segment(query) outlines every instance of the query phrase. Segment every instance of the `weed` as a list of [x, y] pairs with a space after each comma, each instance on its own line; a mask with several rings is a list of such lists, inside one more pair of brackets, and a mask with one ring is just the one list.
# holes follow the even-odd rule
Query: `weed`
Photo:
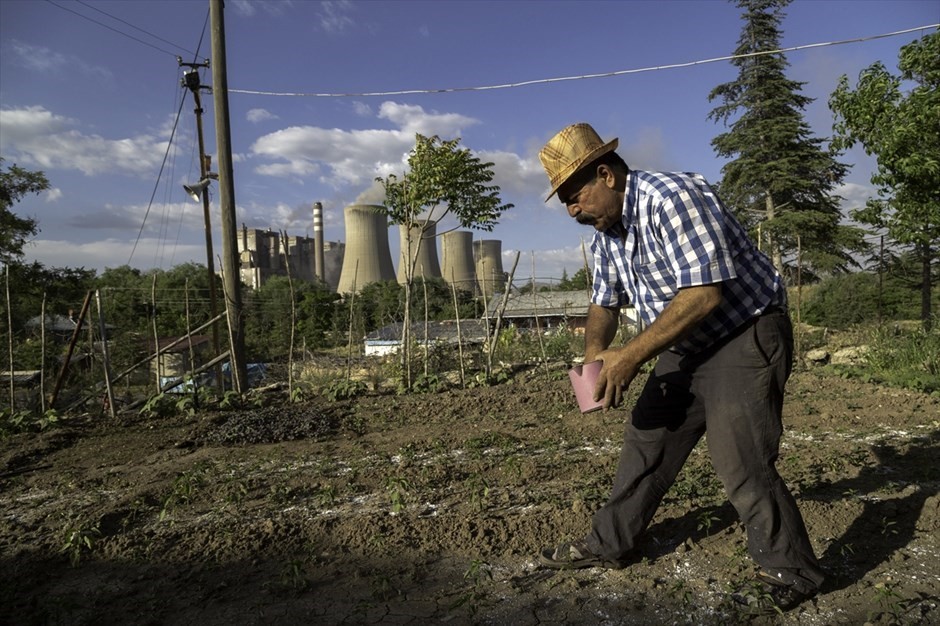
[[290, 392], [290, 396], [289, 400], [291, 404], [296, 404], [304, 402], [307, 398], [307, 394], [304, 388], [298, 385], [296, 385]]
[[392, 507], [392, 511], [395, 513], [401, 512], [405, 507], [405, 502], [407, 494], [411, 487], [410, 483], [402, 477], [390, 476], [386, 482], [386, 489], [389, 495]]
[[666, 593], [673, 599], [683, 606], [691, 606], [694, 602], [694, 592], [685, 580], [681, 578], [676, 578]]
[[159, 518], [162, 521], [171, 510], [180, 505], [190, 503], [198, 492], [199, 492], [204, 481], [207, 470], [205, 465], [201, 464], [188, 471], [183, 472], [177, 475], [170, 493], [165, 500]]
[[466, 483], [470, 490], [470, 504], [479, 511], [485, 510], [485, 503], [490, 491], [489, 485], [482, 473], [474, 473], [467, 479]]
[[219, 403], [219, 407], [224, 410], [233, 410], [243, 408], [244, 405], [242, 396], [237, 392], [233, 390], [226, 390]]
[[[879, 582], [874, 587], [875, 594], [874, 597], [882, 612], [890, 616], [890, 623], [894, 624], [900, 622], [900, 618], [904, 610], [904, 598], [896, 591], [897, 583], [888, 581], [890, 582]], [[871, 622], [875, 616], [873, 612], [869, 612], [868, 618]]]
[[886, 517], [882, 518], [882, 523], [881, 534], [886, 537], [893, 535], [897, 535], [896, 522]]
[[473, 559], [464, 574], [464, 580], [469, 582], [470, 587], [460, 595], [450, 608], [452, 611], [465, 606], [471, 618], [475, 616], [479, 610], [479, 605], [485, 598], [485, 585], [493, 580], [492, 569], [490, 565], [484, 561], [477, 559]]
[[331, 402], [350, 399], [354, 398], [364, 393], [367, 389], [366, 384], [360, 381], [340, 379], [331, 382], [322, 389], [322, 394]]
[[100, 532], [97, 525], [92, 526], [74, 525], [70, 523], [66, 525], [64, 533], [65, 539], [60, 552], [67, 554], [72, 567], [77, 567], [79, 564], [83, 555], [93, 549], [95, 542], [100, 536]]
[[517, 478], [521, 477], [522, 473], [522, 466], [520, 458], [514, 455], [506, 458], [503, 463], [502, 466], [506, 471]]
[[436, 393], [441, 389], [442, 384], [438, 376], [434, 374], [427, 374], [421, 373], [414, 379], [412, 386], [412, 390], [418, 393]]
[[169, 394], [160, 393], [149, 398], [139, 411], [139, 414], [145, 417], [164, 418], [173, 415], [176, 409], [176, 402]]
[[194, 416], [196, 412], [195, 400], [192, 395], [182, 395], [176, 402], [174, 408], [176, 413], [190, 417]]
[[315, 496], [315, 499], [318, 505], [322, 507], [328, 507], [333, 505], [337, 496], [337, 490], [335, 486], [331, 484], [322, 487], [318, 490]]
[[370, 585], [373, 598], [380, 601], [387, 601], [402, 594], [399, 590], [395, 588], [390, 577], [385, 574], [378, 574], [372, 577]]
[[307, 587], [309, 583], [306, 576], [305, 565], [304, 561], [297, 558], [292, 558], [282, 568], [280, 574], [280, 582], [284, 587], [288, 587], [298, 591], [301, 591]]
[[711, 535], [711, 530], [715, 522], [719, 522], [720, 518], [714, 515], [712, 511], [706, 510], [699, 514], [698, 519], [697, 530], [705, 532], [706, 536]]

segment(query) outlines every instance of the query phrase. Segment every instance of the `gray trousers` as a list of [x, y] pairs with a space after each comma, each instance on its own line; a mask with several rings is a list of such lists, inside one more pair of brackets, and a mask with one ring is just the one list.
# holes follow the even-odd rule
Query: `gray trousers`
[[623, 560], [632, 551], [697, 442], [706, 432], [712, 464], [746, 529], [749, 554], [762, 570], [783, 582], [805, 591], [817, 590], [824, 579], [795, 500], [775, 469], [782, 429], [781, 417], [784, 388], [791, 369], [793, 347], [792, 326], [785, 312], [771, 312], [750, 321], [729, 338], [701, 354], [684, 357], [668, 351], [661, 355], [643, 390], [625, 428], [624, 441], [612, 492], [608, 502], [593, 516], [591, 533], [585, 538], [589, 548], [598, 555]]

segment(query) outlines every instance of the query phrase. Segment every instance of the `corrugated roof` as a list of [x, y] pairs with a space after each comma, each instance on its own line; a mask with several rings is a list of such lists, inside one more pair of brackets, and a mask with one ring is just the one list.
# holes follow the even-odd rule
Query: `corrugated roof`
[[[456, 321], [444, 321], [442, 322], [429, 322], [427, 335], [430, 341], [457, 341], [457, 326]], [[367, 343], [376, 342], [399, 342], [402, 334], [402, 323], [394, 323], [369, 333], [365, 339]], [[460, 320], [460, 335], [465, 342], [486, 337], [486, 331], [484, 323], [479, 320]], [[424, 322], [412, 323], [411, 330], [412, 336], [416, 341], [423, 342], [425, 337], [425, 327]]]
[[[590, 297], [586, 291], [548, 291], [522, 294], [516, 293], [510, 293], [503, 316], [505, 318], [546, 316], [585, 317], [587, 313]], [[502, 302], [502, 294], [497, 294], [490, 299], [488, 303], [489, 317], [496, 317]]]

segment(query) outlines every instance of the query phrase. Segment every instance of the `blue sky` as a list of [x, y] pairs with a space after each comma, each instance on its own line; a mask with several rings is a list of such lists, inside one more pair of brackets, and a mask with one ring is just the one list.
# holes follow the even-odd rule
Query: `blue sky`
[[[710, 89], [737, 76], [729, 61], [601, 78], [539, 83], [515, 88], [373, 96], [348, 94], [479, 87], [693, 62], [732, 54], [741, 30], [740, 12], [732, 3], [714, 0], [573, 2], [561, 1], [314, 2], [309, 0], [227, 1], [225, 20], [237, 224], [312, 236], [312, 202], [324, 204], [326, 239], [344, 242], [343, 207], [354, 202], [380, 200], [373, 178], [401, 172], [416, 132], [461, 138], [461, 144], [492, 163], [505, 201], [515, 204], [491, 233], [476, 233], [473, 237], [502, 240], [505, 269], [520, 250], [520, 273], [546, 279], [582, 266], [581, 239], [588, 241], [592, 230], [572, 222], [557, 201], [543, 203], [548, 184], [537, 158], [538, 149], [560, 128], [578, 121], [590, 122], [604, 138], [620, 137], [620, 153], [634, 168], [696, 171], [718, 181], [722, 164], [709, 143], [724, 128], [707, 119]], [[188, 261], [205, 263], [202, 209], [183, 192], [182, 183], [199, 180], [193, 101], [180, 85], [182, 72], [174, 56], [209, 58], [208, 0], [0, 0], [0, 154], [11, 164], [45, 172], [53, 189], [16, 205], [17, 214], [37, 218], [41, 230], [26, 255], [51, 267], [170, 267]], [[784, 47], [867, 37], [940, 22], [940, 3], [930, 0], [798, 0], [789, 6], [782, 26]], [[895, 72], [899, 48], [922, 34], [918, 33], [790, 52], [788, 77], [805, 82], [803, 94], [817, 99], [805, 115], [818, 137], [831, 135], [832, 118], [825, 103], [842, 73], [854, 80], [860, 70], [879, 60]], [[865, 202], [873, 161], [856, 149], [842, 158], [854, 166], [840, 194], [853, 206]], [[205, 94], [207, 151], [216, 153], [211, 95]], [[214, 250], [222, 250], [215, 185], [213, 195]], [[163, 176], [158, 175], [181, 101], [185, 98]], [[253, 94], [248, 91], [330, 95], [321, 97]], [[397, 229], [389, 232], [393, 258], [397, 258]]]

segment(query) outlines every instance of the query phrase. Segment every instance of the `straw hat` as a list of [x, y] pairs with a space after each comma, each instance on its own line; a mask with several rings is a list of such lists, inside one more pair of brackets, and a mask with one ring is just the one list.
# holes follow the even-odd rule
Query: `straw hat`
[[549, 178], [551, 191], [546, 199], [546, 203], [568, 179], [581, 168], [604, 154], [616, 149], [618, 145], [618, 137], [605, 144], [594, 129], [588, 123], [578, 123], [565, 128], [548, 141], [539, 153], [539, 158]]

